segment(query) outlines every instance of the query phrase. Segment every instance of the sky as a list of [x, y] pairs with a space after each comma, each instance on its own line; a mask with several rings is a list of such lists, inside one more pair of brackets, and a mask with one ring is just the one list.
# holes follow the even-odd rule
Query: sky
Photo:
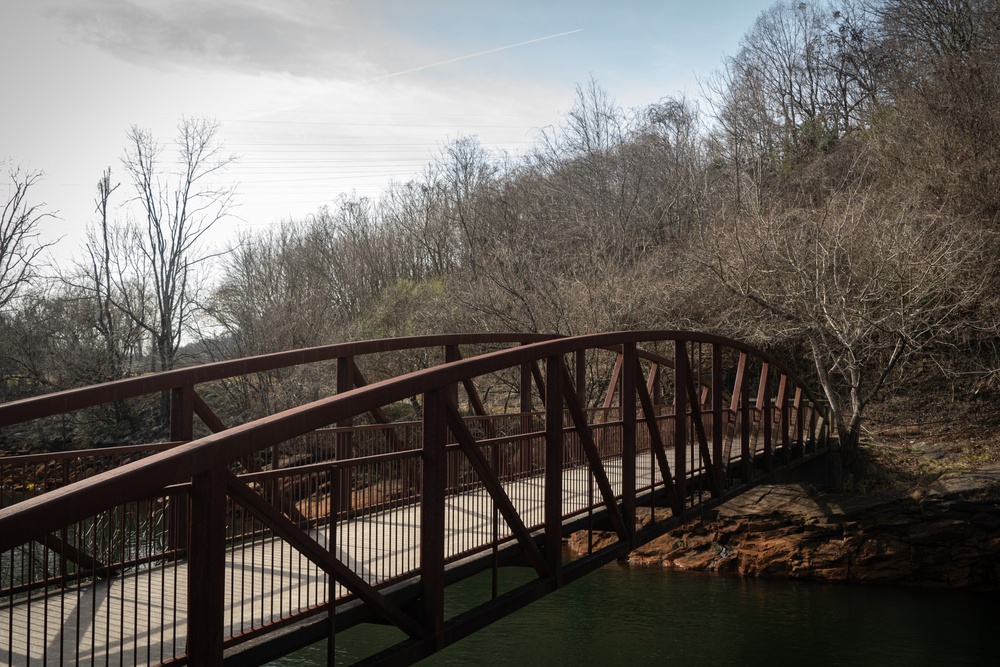
[[[111, 166], [114, 181], [124, 182], [114, 215], [124, 216], [127, 183], [121, 161], [130, 127], [147, 129], [169, 150], [182, 116], [214, 118], [219, 124], [219, 137], [236, 159], [226, 175], [237, 191], [235, 215], [216, 225], [213, 242], [223, 247], [241, 232], [309, 216], [342, 195], [376, 197], [389, 182], [415, 179], [448, 141], [474, 135], [484, 146], [517, 153], [528, 149], [543, 128], [556, 127], [572, 105], [576, 88], [592, 77], [625, 108], [641, 107], [669, 96], [701, 97], [700, 82], [738, 49], [740, 39], [773, 0], [35, 0], [2, 0], [0, 7], [0, 58], [4, 73], [4, 101], [0, 106], [0, 163], [43, 173], [30, 198], [55, 216], [41, 222], [41, 240], [56, 243], [52, 256], [57, 264], [77, 257], [88, 226], [95, 223], [94, 198], [100, 174]], [[6, 172], [0, 190], [6, 202]]]

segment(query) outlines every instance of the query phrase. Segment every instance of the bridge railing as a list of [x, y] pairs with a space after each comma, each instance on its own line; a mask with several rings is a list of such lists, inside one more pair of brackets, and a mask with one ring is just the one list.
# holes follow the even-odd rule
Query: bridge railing
[[0, 428], [139, 397], [168, 393], [170, 401], [170, 441], [189, 440], [178, 435], [193, 430], [196, 416], [214, 433], [226, 427], [198, 391], [197, 387], [234, 378], [249, 377], [278, 370], [330, 362], [335, 362], [336, 389], [338, 393], [367, 384], [358, 363], [361, 358], [374, 358], [416, 351], [432, 365], [462, 358], [462, 345], [474, 353], [557, 338], [552, 335], [523, 333], [499, 334], [444, 334], [382, 339], [328, 345], [192, 366], [28, 398], [0, 405]]
[[[338, 608], [352, 599], [404, 632], [419, 654], [444, 643], [443, 593], [449, 564], [514, 545], [540, 577], [556, 586], [561, 582], [563, 522], [575, 517], [600, 515], [624, 545], [636, 543], [639, 503], [680, 520], [704, 498], [719, 499], [777, 465], [823, 445], [826, 427], [821, 405], [768, 355], [731, 340], [681, 332], [629, 332], [544, 341], [461, 360], [453, 338], [450, 363], [368, 385], [358, 380], [350, 361], [338, 363], [338, 386], [354, 385], [337, 395], [166, 449], [114, 470], [102, 472], [0, 510], [0, 660], [43, 665], [50, 653], [82, 652], [83, 657], [114, 663], [219, 664], [223, 651], [303, 619], [327, 616], [332, 632]], [[212, 417], [192, 396], [196, 373], [174, 392], [179, 433], [190, 432], [187, 415], [199, 414], [211, 428]], [[498, 373], [517, 383], [516, 401], [485, 406], [475, 386], [495, 381]], [[422, 592], [418, 610], [405, 610], [380, 592], [388, 585], [416, 578]], [[385, 423], [383, 408], [403, 401], [420, 404], [420, 422]], [[594, 383], [607, 388], [603, 405], [587, 409], [584, 389]], [[607, 377], [587, 377], [587, 355], [603, 358]], [[375, 424], [353, 424], [363, 414]]]

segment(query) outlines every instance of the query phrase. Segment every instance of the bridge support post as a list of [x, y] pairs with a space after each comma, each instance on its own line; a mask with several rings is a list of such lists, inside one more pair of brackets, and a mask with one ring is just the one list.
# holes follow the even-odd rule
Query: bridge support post
[[[352, 510], [352, 494], [351, 469], [347, 466], [339, 467], [336, 488], [331, 495], [332, 501], [335, 505], [331, 510], [331, 517], [336, 517], [342, 513], [346, 517], [350, 517]], [[337, 394], [344, 393], [354, 388], [354, 362], [353, 357], [339, 357], [337, 361]], [[335, 435], [335, 458], [339, 461], [344, 461], [353, 457], [353, 433], [341, 431]], [[337, 427], [342, 429], [351, 427], [353, 423], [353, 418], [348, 417], [337, 422]]]
[[662, 404], [663, 396], [662, 398], [661, 375], [661, 367], [659, 363], [654, 363], [648, 380], [648, 393], [650, 393], [652, 402], [654, 406], [658, 406]]
[[622, 349], [622, 359], [619, 403], [621, 412], [622, 426], [622, 481], [623, 519], [630, 538], [631, 547], [636, 548], [636, 456], [637, 416], [636, 397], [639, 366], [636, 345], [632, 343], [625, 343]]
[[608, 421], [609, 417], [609, 413], [613, 405], [615, 392], [620, 391], [618, 387], [621, 374], [623, 361], [623, 356], [620, 352], [617, 357], [610, 381], [606, 391], [602, 414], [600, 421], [603, 423]]
[[774, 415], [770, 375], [770, 364], [763, 362], [757, 401], [757, 407], [760, 412], [760, 416], [764, 450], [764, 470], [768, 473], [773, 472], [773, 456], [774, 442], [773, 435]]
[[806, 450], [803, 438], [804, 434], [803, 405], [802, 406], [803, 392], [802, 387], [796, 387], [793, 408], [795, 424], [795, 431], [792, 437], [796, 447], [801, 450], [799, 455], [804, 456]]
[[788, 377], [783, 372], [780, 376], [776, 408], [778, 413], [779, 425], [779, 435], [782, 463], [786, 465], [790, 464], [789, 421], [788, 390]]
[[190, 665], [221, 666], [223, 655], [225, 592], [226, 489], [225, 469], [214, 469], [196, 476], [192, 481], [191, 535], [188, 556], [187, 627], [187, 653]]
[[435, 636], [436, 650], [443, 648], [445, 568], [445, 490], [447, 479], [446, 453], [445, 449], [447, 424], [445, 405], [447, 388], [424, 393], [422, 469], [422, 488], [420, 512], [420, 570], [423, 626]]
[[677, 340], [675, 344], [674, 368], [674, 470], [675, 486], [681, 521], [685, 520], [687, 501], [686, 481], [687, 471], [687, 444], [688, 422], [687, 388], [689, 380], [689, 372], [687, 360], [687, 352], [684, 340]]
[[[446, 345], [444, 352], [445, 363], [450, 363], [463, 359], [458, 345]], [[450, 386], [448, 392], [448, 398], [458, 407], [459, 405], [458, 396], [459, 387], [457, 383]]]
[[193, 438], [194, 394], [194, 389], [192, 385], [173, 388], [170, 392], [170, 432], [169, 436], [171, 441], [189, 441]]
[[[171, 441], [189, 441], [193, 439], [194, 393], [193, 384], [174, 388], [170, 392], [170, 430], [169, 437]], [[190, 506], [188, 496], [184, 493], [176, 493], [170, 496], [169, 511], [169, 519], [173, 529], [168, 533], [170, 542], [169, 547], [171, 551], [178, 552], [188, 547]]]
[[[521, 415], [521, 433], [528, 433], [534, 430], [532, 417], [530, 413], [533, 411], [532, 388], [532, 372], [530, 363], [522, 363], [520, 368], [519, 407]], [[530, 474], [532, 469], [532, 446], [530, 442], [523, 442], [518, 447], [519, 455], [515, 462], [515, 476], [519, 478]]]
[[712, 386], [711, 390], [712, 430], [712, 458], [713, 468], [712, 473], [715, 477], [716, 482], [715, 487], [716, 497], [721, 497], [725, 489], [725, 475], [726, 465], [723, 459], [723, 437], [723, 367], [722, 346], [716, 343], [712, 347]]
[[814, 449], [817, 447], [822, 445], [822, 443], [819, 439], [819, 414], [815, 405], [810, 409], [809, 414], [808, 442]]
[[740, 436], [741, 446], [741, 481], [745, 484], [752, 482], [752, 473], [751, 432], [752, 412], [750, 404], [750, 398], [749, 383], [746, 377], [747, 356], [743, 353], [740, 362], [743, 367], [743, 381], [740, 386], [739, 405]]
[[547, 357], [546, 365], [545, 432], [546, 451], [545, 456], [544, 516], [545, 526], [545, 557], [556, 586], [562, 586], [562, 479], [564, 414], [562, 388], [564, 370], [562, 356]]

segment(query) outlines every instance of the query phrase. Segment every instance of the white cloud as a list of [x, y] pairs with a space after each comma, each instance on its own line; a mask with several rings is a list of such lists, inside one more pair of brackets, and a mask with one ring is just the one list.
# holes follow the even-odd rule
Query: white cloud
[[277, 3], [255, 3], [220, 0], [209, 2], [182, 0], [168, 2], [144, 0], [78, 0], [72, 3], [50, 7], [46, 13], [60, 24], [75, 39], [94, 46], [126, 62], [164, 69], [187, 67], [202, 69], [223, 69], [245, 73], [274, 73], [325, 79], [356, 80], [379, 73], [359, 55], [357, 33], [351, 30], [352, 14], [344, 3], [315, 0], [299, 0]]
[[[531, 140], [537, 127], [556, 123], [572, 103], [573, 88], [592, 74], [625, 106], [647, 104], [684, 85], [707, 52], [718, 58], [724, 49], [711, 44], [722, 32], [718, 17], [755, 12], [753, 5], [771, 0], [720, 0], [709, 9], [677, 0], [628, 0], [610, 5], [604, 0], [104, 0], [33, 0], [4, 3], [0, 10], [0, 54], [9, 65], [4, 80], [12, 101], [0, 107], [0, 139], [6, 157], [49, 173], [35, 195], [63, 214], [45, 234], [67, 237], [60, 247], [66, 248], [92, 218], [94, 182], [106, 165], [117, 167], [125, 132], [132, 123], [151, 130], [160, 142], [170, 143], [179, 115], [217, 117], [227, 146], [242, 157], [230, 175], [240, 182], [241, 214], [248, 223], [262, 225], [290, 215], [300, 217], [344, 192], [375, 195], [389, 178], [404, 179], [419, 171], [440, 145], [459, 136], [478, 135], [484, 145], [517, 150]], [[751, 18], [736, 21], [742, 31]]]

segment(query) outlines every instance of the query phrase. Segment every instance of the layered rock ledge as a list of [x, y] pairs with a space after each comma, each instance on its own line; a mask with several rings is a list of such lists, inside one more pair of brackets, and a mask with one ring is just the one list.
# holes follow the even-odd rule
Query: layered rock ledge
[[[830, 581], [907, 584], [1000, 591], [1000, 469], [944, 476], [922, 493], [854, 496], [818, 490], [805, 484], [762, 485], [633, 551], [628, 560], [634, 564], [757, 576], [772, 576]], [[585, 551], [588, 539], [585, 532], [571, 538], [570, 547]]]

